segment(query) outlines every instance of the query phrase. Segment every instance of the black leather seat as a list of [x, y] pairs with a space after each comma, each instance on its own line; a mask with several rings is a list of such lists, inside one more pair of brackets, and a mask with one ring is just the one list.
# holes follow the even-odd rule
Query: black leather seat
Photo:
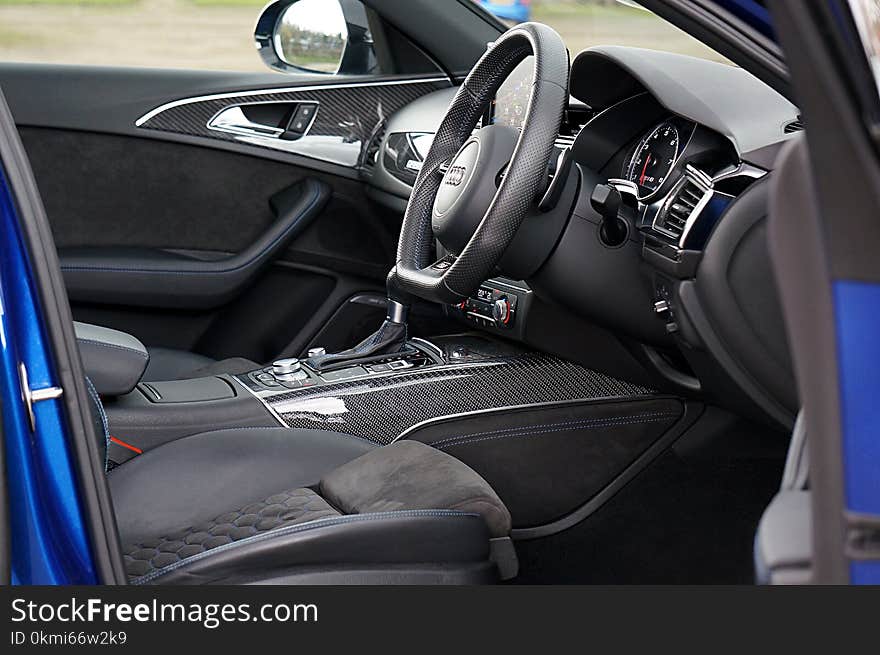
[[[108, 475], [127, 572], [131, 583], [203, 584], [208, 583], [484, 583], [516, 575], [516, 558], [509, 536], [511, 521], [506, 507], [486, 482], [462, 462], [425, 444], [406, 440], [381, 448], [366, 440], [334, 432], [277, 428], [241, 428], [196, 434], [156, 448], [112, 470]], [[97, 394], [93, 394], [96, 424], [106, 443], [106, 424]]]
[[144, 381], [156, 381], [188, 379], [211, 376], [225, 373], [233, 375], [247, 373], [260, 368], [260, 364], [244, 358], [231, 358], [218, 361], [199, 354], [182, 350], [158, 347], [148, 347], [149, 359], [143, 378]]

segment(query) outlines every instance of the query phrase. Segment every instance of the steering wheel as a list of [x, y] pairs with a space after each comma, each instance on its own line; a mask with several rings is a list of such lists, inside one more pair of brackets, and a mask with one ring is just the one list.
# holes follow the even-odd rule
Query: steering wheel
[[[568, 99], [568, 53], [560, 36], [552, 28], [536, 23], [523, 23], [506, 32], [488, 49], [461, 85], [440, 125], [415, 182], [402, 224], [395, 267], [390, 276], [399, 291], [436, 302], [455, 303], [471, 295], [492, 273], [511, 242], [546, 181], [548, 166]], [[529, 55], [534, 55], [533, 83], [521, 129], [494, 124], [473, 132], [484, 111], [512, 70]], [[434, 236], [449, 254], [432, 264]]]

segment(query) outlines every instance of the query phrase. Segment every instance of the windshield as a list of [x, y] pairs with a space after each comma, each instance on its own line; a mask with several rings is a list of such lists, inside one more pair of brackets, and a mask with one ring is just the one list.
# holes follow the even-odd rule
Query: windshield
[[[267, 0], [0, 0], [0, 60], [54, 63], [234, 70], [259, 72], [266, 70], [254, 47], [253, 24]], [[590, 46], [601, 44], [615, 44], [651, 48], [718, 60], [724, 59], [691, 37], [646, 10], [622, 4], [616, 0], [469, 0], [479, 4], [509, 25], [530, 20], [548, 23], [562, 35], [573, 55]]]
[[636, 2], [613, 0], [477, 0], [481, 5], [508, 25], [527, 20], [542, 22], [554, 28], [563, 38], [573, 56], [585, 49], [597, 45], [623, 45], [660, 50], [728, 63], [726, 59], [694, 38], [652, 13], [639, 6]]

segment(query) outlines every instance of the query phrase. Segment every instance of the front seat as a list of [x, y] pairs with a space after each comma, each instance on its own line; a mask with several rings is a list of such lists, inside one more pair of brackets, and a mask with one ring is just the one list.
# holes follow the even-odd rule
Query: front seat
[[[276, 428], [238, 428], [193, 435], [156, 448], [107, 473], [129, 582], [137, 584], [277, 583], [458, 584], [488, 583], [516, 575], [516, 556], [510, 538], [510, 512], [487, 483], [464, 463], [421, 442], [403, 441], [382, 448], [359, 438], [333, 432]], [[91, 394], [98, 432], [107, 443], [106, 423], [97, 394]]]

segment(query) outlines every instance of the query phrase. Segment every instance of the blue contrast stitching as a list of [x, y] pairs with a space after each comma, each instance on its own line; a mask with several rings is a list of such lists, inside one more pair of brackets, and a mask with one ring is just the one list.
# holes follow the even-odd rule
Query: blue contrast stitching
[[446, 440], [439, 446], [439, 442], [429, 444], [440, 450], [450, 447], [470, 443], [477, 443], [490, 440], [517, 437], [530, 437], [548, 433], [569, 431], [579, 429], [590, 429], [621, 425], [644, 424], [662, 421], [666, 418], [671, 418], [677, 416], [673, 414], [649, 419], [621, 420], [617, 419], [581, 425], [567, 425], [539, 430], [527, 428], [507, 434], [496, 434], [492, 436], [484, 436], [476, 439], [473, 435]]
[[92, 344], [101, 347], [111, 348], [128, 351], [139, 355], [145, 359], [150, 358], [147, 352], [125, 346], [84, 338], [77, 337], [77, 342], [81, 343]]
[[520, 426], [474, 433], [445, 438], [430, 444], [435, 447], [450, 442], [469, 439], [475, 437], [508, 433], [518, 433], [535, 429], [550, 428], [560, 428], [564, 426], [579, 427], [587, 427], [595, 425], [601, 425], [615, 421], [635, 419], [655, 419], [677, 417], [678, 414], [667, 412], [654, 412], [633, 415], [577, 420], [528, 426]]
[[[548, 433], [569, 431], [581, 428], [577, 426], [569, 426], [558, 428], [548, 429], [483, 437], [476, 439], [469, 438], [439, 446], [431, 445], [440, 450], [468, 443], [477, 443], [485, 441], [508, 438], [531, 437]], [[587, 429], [591, 429], [612, 426], [636, 424], [644, 424], [663, 421], [662, 417], [657, 419], [626, 421], [613, 421], [605, 424], [601, 424], [586, 426], [581, 426]]]
[[106, 474], [109, 466], [109, 454], [110, 440], [108, 420], [98, 393], [88, 376], [84, 376], [87, 385], [87, 389], [93, 401], [96, 405], [102, 422], [105, 442], [105, 452], [104, 469]]
[[378, 520], [388, 518], [407, 517], [452, 517], [456, 518], [471, 517], [480, 517], [476, 513], [451, 510], [435, 509], [433, 510], [406, 510], [342, 516], [318, 519], [304, 523], [269, 531], [265, 533], [213, 548], [157, 570], [133, 580], [130, 584], [139, 585], [148, 583], [161, 576], [209, 556], [242, 546], [261, 542], [265, 540], [327, 526], [353, 522]]
[[321, 192], [315, 191], [315, 196], [299, 217], [268, 245], [245, 262], [231, 268], [215, 270], [180, 270], [159, 268], [153, 269], [121, 268], [66, 265], [61, 265], [62, 271], [86, 271], [124, 273], [155, 274], [164, 275], [168, 274], [221, 275], [234, 273], [251, 265], [272, 249], [279, 241], [284, 239], [303, 219], [313, 208], [321, 198]]

